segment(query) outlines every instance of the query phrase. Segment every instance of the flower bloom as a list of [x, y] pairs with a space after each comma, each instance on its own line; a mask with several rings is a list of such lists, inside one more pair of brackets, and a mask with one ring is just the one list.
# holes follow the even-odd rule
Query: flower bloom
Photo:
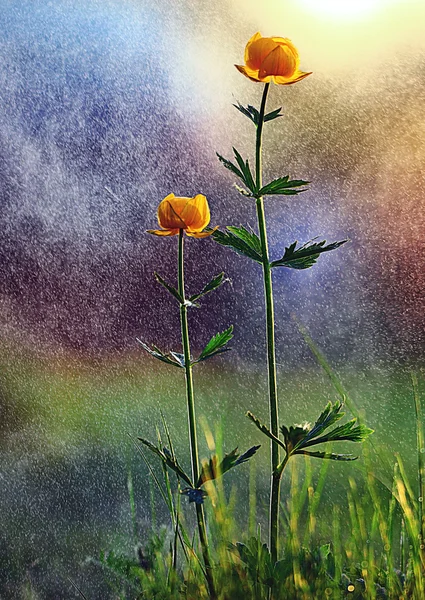
[[177, 235], [180, 230], [185, 230], [187, 235], [192, 237], [201, 238], [211, 235], [217, 228], [206, 232], [203, 231], [210, 221], [210, 211], [206, 197], [202, 194], [198, 194], [192, 198], [184, 197], [177, 197], [171, 192], [159, 205], [157, 213], [158, 222], [161, 228], [160, 230], [148, 230], [148, 233], [160, 236], [170, 236]]
[[277, 84], [284, 85], [289, 85], [298, 82], [312, 73], [299, 71], [299, 58], [298, 51], [289, 39], [277, 37], [267, 38], [263, 38], [258, 31], [248, 42], [245, 49], [245, 65], [235, 65], [238, 70], [251, 80], [257, 82], [268, 82], [272, 81]]

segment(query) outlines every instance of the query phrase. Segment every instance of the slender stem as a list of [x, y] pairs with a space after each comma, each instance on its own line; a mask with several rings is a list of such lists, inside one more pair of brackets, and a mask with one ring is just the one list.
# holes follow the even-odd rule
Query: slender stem
[[[256, 205], [259, 231], [262, 250], [264, 290], [266, 314], [266, 324], [268, 371], [270, 418], [270, 428], [272, 433], [278, 437], [278, 413], [275, 341], [274, 308], [271, 271], [269, 256], [263, 196], [256, 198]], [[281, 475], [277, 470], [279, 463], [279, 445], [272, 440], [271, 445], [271, 472], [272, 470], [270, 501], [269, 541], [272, 560], [276, 562], [277, 558], [279, 515], [279, 495]], [[256, 140], [256, 186], [259, 191], [262, 186], [262, 134], [267, 96], [270, 83], [265, 83], [260, 109]]]
[[[199, 477], [199, 464], [195, 413], [194, 394], [191, 359], [187, 312], [187, 307], [185, 303], [184, 268], [184, 246], [183, 229], [179, 229], [178, 257], [178, 291], [184, 302], [180, 306], [180, 315], [182, 340], [185, 368], [186, 389], [188, 417], [191, 459], [192, 473], [192, 478], [195, 486]], [[216, 597], [212, 572], [212, 567], [209, 552], [204, 513], [202, 504], [196, 504], [196, 509], [198, 529], [199, 535], [205, 567], [210, 596], [212, 598]]]

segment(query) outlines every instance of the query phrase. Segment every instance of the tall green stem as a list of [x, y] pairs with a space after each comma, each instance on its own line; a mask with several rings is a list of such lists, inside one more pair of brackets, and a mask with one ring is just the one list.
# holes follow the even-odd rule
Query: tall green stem
[[[274, 309], [271, 268], [269, 258], [267, 235], [263, 196], [256, 198], [256, 205], [259, 231], [262, 250], [264, 290], [266, 314], [266, 324], [269, 394], [270, 418], [270, 428], [272, 433], [278, 437], [278, 410], [275, 341]], [[278, 443], [271, 441], [271, 471], [272, 469], [270, 500], [269, 541], [272, 560], [277, 561], [278, 528], [279, 524], [279, 495], [281, 475], [277, 470], [279, 463], [279, 448]], [[262, 188], [262, 136], [267, 96], [270, 84], [266, 83], [264, 87], [259, 116], [256, 139], [256, 186], [258, 190]]]
[[[184, 244], [183, 229], [179, 229], [178, 257], [178, 291], [184, 302], [180, 305], [180, 315], [182, 340], [185, 368], [186, 389], [188, 417], [192, 473], [192, 478], [195, 485], [199, 477], [199, 466], [195, 411], [193, 382], [188, 325], [184, 280]], [[196, 509], [198, 529], [206, 573], [206, 577], [211, 599], [216, 597], [212, 572], [212, 568], [209, 553], [204, 513], [202, 504], [196, 504]]]

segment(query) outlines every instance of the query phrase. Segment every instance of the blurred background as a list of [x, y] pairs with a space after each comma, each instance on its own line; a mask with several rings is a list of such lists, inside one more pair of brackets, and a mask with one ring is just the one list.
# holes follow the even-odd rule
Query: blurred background
[[[159, 408], [164, 410], [185, 454], [186, 422], [175, 414], [184, 400], [183, 382], [137, 348], [136, 336], [167, 349], [180, 349], [178, 308], [152, 278], [155, 269], [170, 281], [176, 281], [176, 240], [150, 237], [145, 230], [156, 226], [156, 206], [170, 192], [187, 197], [203, 192], [211, 203], [212, 225], [255, 225], [255, 207], [232, 187], [235, 178], [218, 163], [216, 151], [231, 159], [232, 145], [253, 162], [255, 129], [231, 104], [259, 104], [263, 87], [241, 76], [232, 65], [243, 62], [245, 43], [254, 34], [289, 37], [300, 51], [301, 69], [314, 74], [294, 86], [271, 86], [268, 109], [283, 107], [283, 116], [266, 127], [264, 138], [265, 178], [288, 175], [311, 182], [309, 191], [296, 197], [266, 200], [272, 258], [281, 257], [285, 246], [317, 237], [331, 241], [349, 238], [350, 242], [303, 273], [282, 269], [274, 271], [282, 415], [297, 422], [314, 418], [318, 409], [335, 394], [311, 357], [289, 314], [294, 312], [341, 374], [379, 439], [392, 451], [405, 448], [407, 459], [414, 434], [411, 394], [405, 368], [422, 365], [425, 336], [425, 201], [424, 197], [425, 7], [420, 0], [263, 0], [196, 2], [144, 1], [4, 0], [0, 14], [0, 188], [0, 396], [4, 531], [0, 535], [0, 591], [3, 598], [38, 597], [73, 597], [65, 575], [84, 580], [84, 559], [113, 544], [126, 546], [130, 522], [126, 481], [129, 468], [134, 472], [141, 521], [150, 524], [147, 475], [127, 434], [153, 436]], [[234, 351], [197, 371], [199, 410], [213, 428], [220, 414], [232, 440], [243, 431], [247, 442], [258, 439], [243, 417], [246, 408], [267, 417], [261, 272], [258, 266], [207, 239], [187, 243], [187, 287], [192, 294], [223, 269], [231, 281], [189, 314], [193, 349], [200, 349], [216, 331], [235, 324]], [[104, 588], [93, 585], [92, 597], [106, 598]], [[335, 477], [345, 478], [340, 464]]]

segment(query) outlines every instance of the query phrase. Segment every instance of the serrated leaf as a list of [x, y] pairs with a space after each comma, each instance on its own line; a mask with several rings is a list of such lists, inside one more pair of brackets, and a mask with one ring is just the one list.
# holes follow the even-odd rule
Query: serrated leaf
[[216, 153], [219, 160], [224, 166], [226, 168], [232, 172], [238, 177], [245, 183], [244, 177], [242, 172], [230, 161], [222, 156], [220, 154]]
[[243, 174], [244, 178], [243, 180], [247, 188], [254, 194], [256, 193], [256, 187], [250, 168], [248, 158], [245, 162], [239, 152], [233, 146], [233, 151], [237, 162], [240, 169]]
[[267, 122], [283, 116], [280, 112], [282, 109], [282, 107], [270, 112], [264, 116], [264, 122]]
[[196, 361], [193, 361], [196, 363], [211, 357], [214, 355], [230, 350], [230, 348], [225, 348], [226, 345], [230, 340], [233, 336], [233, 324], [228, 329], [224, 331], [213, 336], [204, 348], [200, 355]]
[[147, 352], [152, 356], [157, 359], [168, 364], [181, 368], [183, 364], [173, 356], [178, 353], [169, 352], [171, 353], [164, 353], [158, 348], [154, 345], [150, 347], [142, 341], [140, 339], [136, 338], [137, 341], [144, 349]]
[[252, 246], [240, 237], [240, 235], [236, 235], [227, 228], [225, 232], [218, 230], [213, 233], [212, 236], [214, 240], [221, 245], [230, 247], [237, 253], [252, 259], [261, 264], [263, 263], [262, 255], [257, 252]]
[[274, 180], [262, 187], [258, 192], [258, 196], [271, 195], [296, 195], [307, 190], [305, 189], [295, 189], [306, 185], [310, 182], [302, 180], [289, 180], [289, 176], [285, 176]]
[[197, 300], [208, 293], [216, 289], [222, 285], [226, 281], [224, 272], [222, 272], [207, 284], [204, 287], [199, 293], [192, 296], [189, 299], [190, 302], [193, 302]]
[[285, 445], [282, 441], [271, 432], [262, 422], [249, 411], [245, 415], [255, 424], [258, 429], [273, 441], [279, 444], [282, 448], [286, 450]]
[[258, 110], [254, 107], [250, 105], [249, 104], [246, 108], [238, 102], [237, 104], [233, 104], [234, 107], [238, 110], [245, 116], [251, 120], [255, 125], [258, 125], [259, 119], [259, 114]]
[[343, 417], [345, 413], [341, 412], [343, 404], [338, 401], [333, 404], [329, 402], [318, 418], [313, 426], [299, 443], [295, 447], [295, 449], [303, 447], [313, 439], [319, 436], [335, 423]]
[[285, 248], [284, 254], [282, 258], [271, 263], [270, 267], [279, 267], [281, 266], [296, 269], [304, 269], [309, 268], [315, 264], [320, 254], [326, 252], [334, 250], [338, 248], [349, 240], [345, 240], [331, 243], [325, 246], [326, 240], [319, 242], [315, 242], [311, 240], [297, 249], [297, 241]]
[[354, 456], [351, 454], [340, 454], [332, 453], [317, 451], [305, 451], [302, 450], [293, 452], [293, 454], [300, 454], [307, 455], [313, 457], [324, 459], [339, 461], [353, 461], [358, 459], [358, 456]]
[[261, 257], [262, 251], [260, 238], [251, 230], [248, 230], [242, 226], [238, 227], [232, 226], [228, 226], [227, 229], [229, 232], [236, 236], [244, 242], [257, 254]]
[[300, 447], [304, 448], [321, 443], [325, 443], [329, 441], [340, 441], [363, 442], [369, 435], [373, 433], [373, 430], [366, 427], [367, 426], [361, 425], [355, 426], [356, 422], [356, 418], [338, 427], [324, 435], [302, 444]]
[[143, 443], [146, 447], [159, 457], [163, 462], [165, 464], [171, 469], [192, 488], [194, 487], [192, 482], [190, 478], [183, 470], [179, 464], [176, 458], [166, 449], [163, 451], [157, 447], [149, 441], [143, 438], [139, 437], [139, 441]]
[[178, 300], [180, 304], [181, 304], [185, 303], [182, 297], [179, 293], [177, 289], [169, 284], [156, 272], [154, 272], [154, 276], [157, 282], [161, 284], [166, 290]]
[[261, 445], [256, 446], [253, 446], [244, 453], [240, 455], [237, 448], [236, 448], [231, 452], [225, 455], [222, 460], [218, 463], [218, 456], [214, 455], [207, 461], [203, 461], [201, 472], [196, 486], [199, 487], [207, 481], [217, 479], [234, 467], [239, 465], [247, 461], [257, 452]]

